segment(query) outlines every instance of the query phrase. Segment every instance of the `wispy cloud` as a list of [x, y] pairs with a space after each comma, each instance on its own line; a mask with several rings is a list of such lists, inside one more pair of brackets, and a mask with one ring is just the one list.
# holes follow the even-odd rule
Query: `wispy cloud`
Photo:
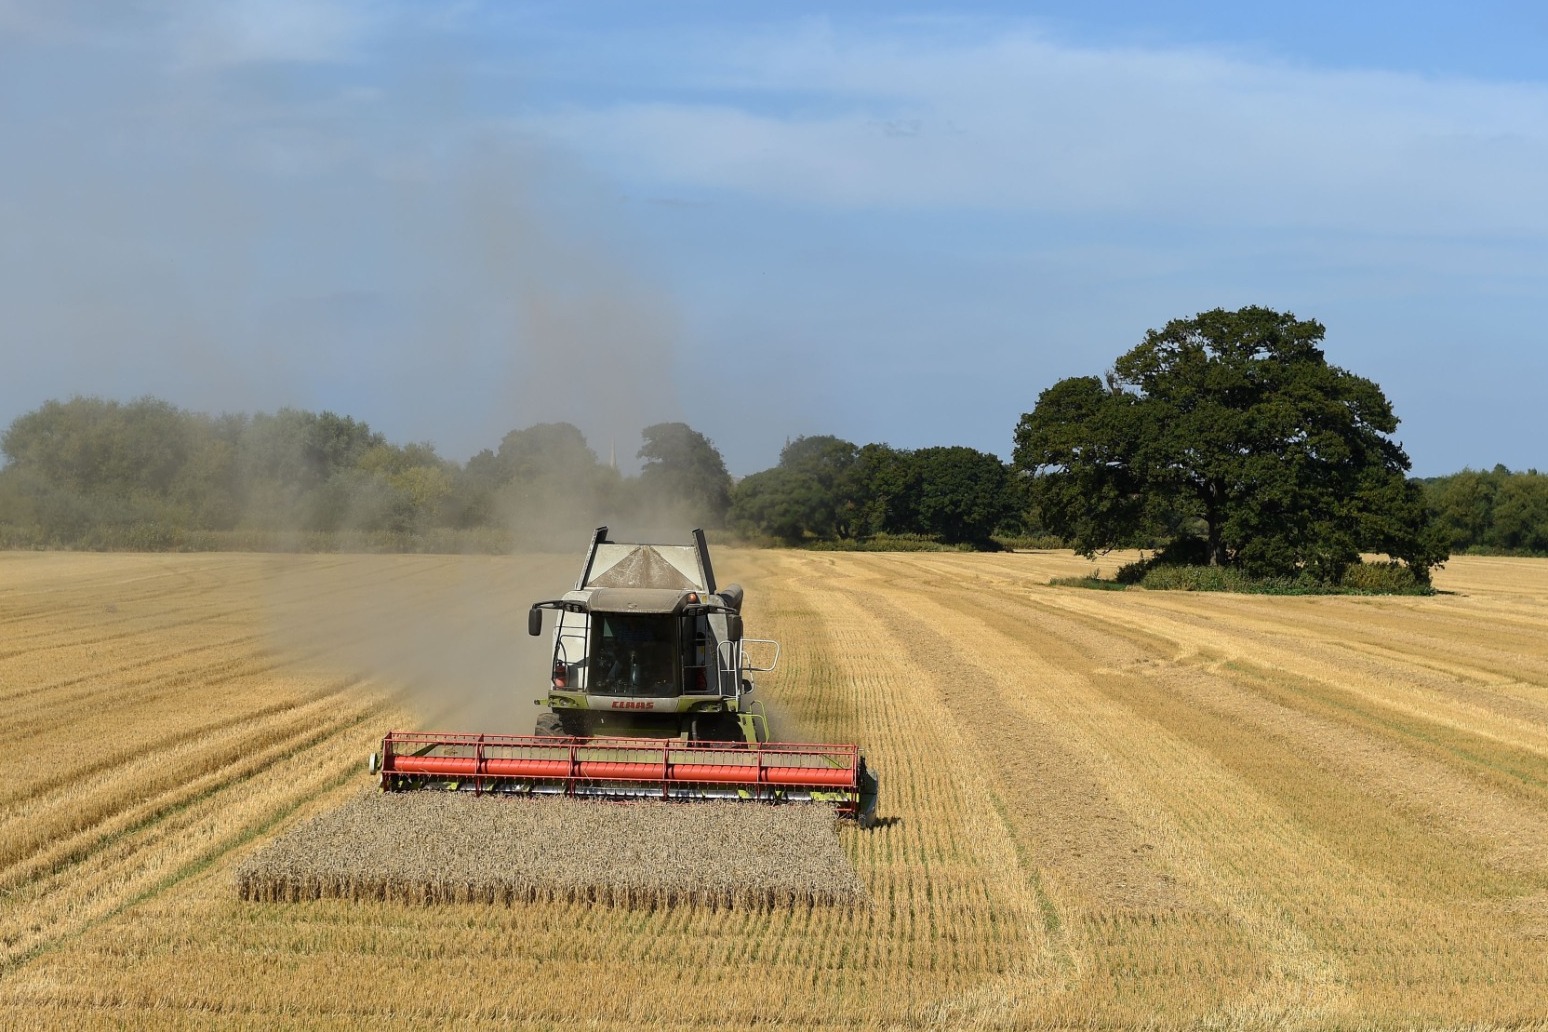
[[[741, 82], [759, 89], [755, 104], [727, 98], [715, 55], [674, 55], [680, 65], [708, 68], [700, 98], [563, 108], [532, 117], [526, 123], [612, 165], [675, 187], [726, 189], [793, 202], [840, 206], [961, 208], [1123, 216], [1150, 220], [1454, 234], [1541, 233], [1548, 223], [1548, 85], [1426, 79], [1417, 75], [1316, 69], [1199, 50], [1094, 49], [1065, 45], [1018, 27], [988, 39], [929, 45], [907, 39], [885, 43], [806, 27], [783, 39], [766, 38], [736, 49]], [[825, 97], [818, 111], [805, 98]]]
[[220, 4], [180, 3], [168, 5], [168, 30], [179, 60], [190, 67], [227, 66], [284, 62], [309, 63], [333, 63], [359, 59], [362, 46], [387, 13], [383, 5], [369, 0], [229, 0]]
[[78, 44], [161, 53], [181, 69], [208, 69], [272, 63], [327, 64], [358, 60], [369, 42], [404, 14], [397, 4], [381, 0], [222, 0], [218, 4], [192, 0], [126, 0], [106, 3], [101, 0], [0, 0], [0, 40]]

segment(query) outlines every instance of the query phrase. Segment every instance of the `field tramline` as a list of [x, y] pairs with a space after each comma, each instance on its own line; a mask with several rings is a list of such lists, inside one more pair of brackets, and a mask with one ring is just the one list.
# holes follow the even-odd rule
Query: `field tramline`
[[539, 903], [251, 902], [238, 897], [237, 872], [267, 844], [370, 791], [362, 760], [386, 729], [476, 719], [490, 731], [525, 730], [533, 718], [529, 682], [544, 669], [516, 650], [526, 606], [574, 557], [0, 554], [0, 733], [8, 763], [0, 796], [0, 1027], [452, 1027], [473, 1022], [623, 1030], [745, 1026], [756, 1022], [887, 1027], [1517, 1027], [1542, 1023], [1548, 986], [1548, 562], [1464, 556], [1437, 573], [1435, 598], [1268, 597], [1055, 588], [1048, 579], [1090, 570], [1068, 555], [864, 554], [736, 551], [716, 555], [722, 576], [748, 584], [748, 631], [783, 641], [781, 668], [759, 684], [785, 738], [860, 741], [882, 779], [881, 827], [838, 833], [869, 902], [863, 905], [609, 907], [554, 895]]

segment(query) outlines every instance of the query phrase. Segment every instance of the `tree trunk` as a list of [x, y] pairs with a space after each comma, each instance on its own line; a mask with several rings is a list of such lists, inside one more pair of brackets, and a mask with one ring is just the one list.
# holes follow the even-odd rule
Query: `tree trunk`
[[1222, 535], [1221, 501], [1223, 492], [1218, 482], [1210, 481], [1205, 486], [1204, 496], [1205, 518], [1208, 528], [1208, 544], [1209, 566], [1223, 566], [1227, 564], [1228, 554]]

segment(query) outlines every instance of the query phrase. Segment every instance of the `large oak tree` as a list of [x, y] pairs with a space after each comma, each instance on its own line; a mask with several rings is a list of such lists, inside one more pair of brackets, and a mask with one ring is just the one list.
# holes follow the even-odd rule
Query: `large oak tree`
[[1406, 477], [1410, 459], [1391, 437], [1399, 421], [1376, 383], [1328, 363], [1321, 348], [1323, 325], [1256, 306], [1237, 311], [1213, 310], [1147, 332], [1141, 344], [1119, 358], [1108, 376], [1068, 378], [1045, 390], [1016, 429], [1015, 464], [1034, 476], [1034, 493], [1047, 525], [1085, 554], [1138, 543], [1171, 530], [1177, 555], [1193, 550], [1200, 562], [1240, 566], [1253, 575], [1289, 575], [1304, 569], [1333, 582], [1362, 551], [1380, 552], [1404, 561], [1422, 578], [1449, 554], [1425, 507], [1422, 489]]

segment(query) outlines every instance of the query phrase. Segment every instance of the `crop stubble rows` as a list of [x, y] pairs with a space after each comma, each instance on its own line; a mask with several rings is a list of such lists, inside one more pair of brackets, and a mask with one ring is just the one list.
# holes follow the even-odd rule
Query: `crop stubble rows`
[[[358, 619], [330, 623], [318, 595], [360, 607], [390, 582], [446, 606], [471, 567], [521, 561], [407, 557], [261, 557], [1, 556], [0, 697], [19, 704], [0, 719], [6, 749], [52, 760], [5, 789], [0, 864], [0, 1024], [205, 1026], [212, 1023], [435, 1027], [472, 1020], [604, 1028], [741, 1026], [777, 1012], [788, 1024], [1304, 1027], [1525, 1026], [1541, 1020], [1548, 944], [1548, 566], [1523, 560], [1455, 559], [1439, 580], [1459, 593], [1426, 599], [1285, 599], [1054, 589], [1046, 580], [1082, 569], [1070, 556], [893, 556], [742, 552], [718, 556], [722, 575], [749, 584], [749, 628], [786, 642], [782, 670], [759, 687], [790, 733], [861, 742], [882, 779], [884, 826], [839, 837], [874, 904], [866, 908], [626, 909], [570, 901], [406, 907], [386, 902], [246, 903], [232, 898], [232, 878], [271, 841], [357, 798], [359, 758], [396, 713], [385, 685], [324, 663], [316, 642], [360, 627]], [[276, 644], [262, 634], [265, 611], [306, 608], [312, 634]], [[497, 610], [517, 634], [522, 596]], [[381, 621], [412, 621], [412, 612], [383, 610]]]

